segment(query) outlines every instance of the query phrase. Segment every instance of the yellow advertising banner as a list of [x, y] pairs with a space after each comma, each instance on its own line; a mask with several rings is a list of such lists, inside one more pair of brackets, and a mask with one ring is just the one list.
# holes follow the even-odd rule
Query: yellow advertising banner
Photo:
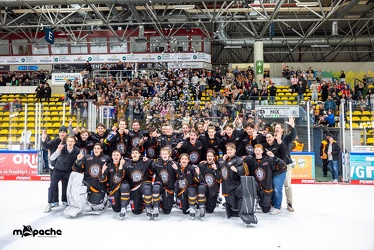
[[305, 153], [299, 152], [301, 153], [291, 152], [291, 157], [295, 166], [293, 169], [292, 174], [292, 179], [299, 180], [314, 180], [315, 178], [315, 158], [314, 153]]

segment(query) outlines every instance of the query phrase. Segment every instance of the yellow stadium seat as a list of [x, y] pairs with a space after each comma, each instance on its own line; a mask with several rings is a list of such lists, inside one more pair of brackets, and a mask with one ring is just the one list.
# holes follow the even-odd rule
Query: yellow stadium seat
[[367, 144], [373, 145], [374, 143], [374, 138], [370, 137], [371, 138], [367, 138], [366, 143]]
[[358, 123], [352, 123], [352, 128], [359, 128], [359, 127]]
[[361, 111], [356, 110], [356, 111], [353, 112], [353, 115], [361, 115], [362, 114]]
[[371, 116], [371, 112], [369, 111], [364, 111], [363, 110], [362, 115], [366, 115]]
[[353, 116], [352, 119], [352, 121], [360, 121], [360, 118], [356, 116]]
[[361, 119], [361, 121], [370, 121], [370, 118], [365, 116], [362, 116]]

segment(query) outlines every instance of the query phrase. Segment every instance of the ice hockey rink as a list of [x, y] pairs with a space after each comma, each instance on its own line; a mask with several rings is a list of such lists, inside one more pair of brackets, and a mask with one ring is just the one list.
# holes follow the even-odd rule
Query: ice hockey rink
[[[258, 224], [245, 227], [240, 218], [226, 219], [225, 212], [221, 207], [217, 208], [214, 214], [207, 214], [204, 221], [190, 219], [188, 215], [183, 215], [180, 210], [174, 208], [170, 215], [160, 214], [158, 221], [149, 221], [144, 214], [134, 216], [130, 211], [122, 221], [118, 219], [118, 214], [108, 209], [101, 215], [87, 215], [78, 217], [74, 219], [68, 218], [63, 215], [64, 206], [61, 205], [48, 214], [42, 213], [47, 204], [47, 189], [50, 182], [38, 182], [0, 181], [0, 197], [1, 201], [0, 216], [0, 249], [104, 249], [165, 249], [266, 249], [299, 249], [303, 250], [312, 249], [345, 249], [370, 250], [374, 249], [374, 209], [374, 186], [334, 184], [293, 185], [295, 213], [290, 213], [285, 208], [284, 200], [281, 215], [264, 214], [257, 209]], [[61, 235], [53, 237], [46, 237], [13, 235], [13, 231], [29, 225], [34, 230], [44, 230], [48, 229], [61, 230]]]

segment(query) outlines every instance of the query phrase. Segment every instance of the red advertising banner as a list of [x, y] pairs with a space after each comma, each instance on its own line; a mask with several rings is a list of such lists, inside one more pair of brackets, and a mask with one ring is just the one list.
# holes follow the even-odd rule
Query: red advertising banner
[[38, 176], [37, 172], [38, 164], [38, 155], [37, 151], [0, 151], [0, 180], [50, 180], [50, 176]]

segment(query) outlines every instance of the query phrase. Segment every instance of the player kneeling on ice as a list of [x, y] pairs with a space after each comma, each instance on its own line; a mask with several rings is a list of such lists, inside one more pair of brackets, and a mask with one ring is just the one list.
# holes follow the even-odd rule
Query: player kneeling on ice
[[85, 157], [82, 151], [77, 155], [77, 159], [73, 166], [74, 172], [71, 173], [68, 184], [67, 193], [67, 197], [69, 205], [64, 211], [64, 214], [70, 217], [75, 217], [79, 214], [101, 214], [105, 209], [107, 200], [105, 196], [105, 183], [100, 182], [99, 177], [101, 174], [102, 169], [109, 161], [109, 157], [102, 154], [103, 149], [101, 143], [95, 143], [93, 150], [93, 155], [86, 155]]
[[216, 206], [220, 188], [220, 184], [222, 180], [220, 173], [218, 170], [218, 167], [214, 160], [215, 160], [215, 154], [213, 150], [208, 149], [207, 156], [206, 155], [207, 161], [202, 162], [198, 165], [200, 169], [201, 175], [203, 177], [207, 187], [206, 190], [206, 212], [209, 213], [213, 213]]
[[[161, 149], [160, 153], [162, 158], [152, 163], [152, 168], [155, 175], [155, 181], [152, 187], [153, 205], [153, 217], [157, 218], [159, 213], [160, 203], [164, 214], [169, 214], [172, 209], [174, 201], [174, 186], [178, 176], [182, 175], [181, 170], [175, 162], [171, 160], [171, 153], [170, 148], [166, 147]], [[162, 205], [161, 202], [161, 197], [162, 199]]]
[[206, 197], [205, 199], [206, 188], [202, 178], [200, 175], [200, 170], [198, 166], [189, 163], [189, 155], [184, 153], [180, 155], [180, 163], [181, 173], [178, 177], [178, 199], [180, 207], [183, 213], [185, 214], [189, 213], [192, 219], [196, 218], [195, 217], [196, 209], [196, 202], [197, 202], [199, 209], [201, 219], [205, 216], [205, 207]]
[[246, 225], [252, 223], [257, 224], [257, 217], [253, 214], [255, 213], [257, 200], [256, 181], [252, 176], [248, 176], [249, 172], [248, 167], [241, 157], [235, 155], [236, 151], [236, 146], [232, 143], [226, 143], [226, 149], [227, 155], [218, 159], [218, 164], [221, 176], [222, 176], [222, 194], [225, 198], [226, 202], [225, 204], [227, 218], [234, 217], [240, 217]]
[[251, 175], [254, 176], [257, 182], [258, 186], [257, 190], [258, 194], [259, 204], [261, 208], [264, 213], [268, 213], [271, 208], [271, 201], [273, 190], [272, 178], [272, 174], [275, 169], [281, 168], [285, 168], [286, 164], [285, 162], [277, 157], [270, 151], [266, 151], [266, 156], [264, 153], [264, 147], [260, 144], [256, 144], [254, 147], [254, 156], [246, 156], [244, 160], [247, 164]]
[[112, 151], [112, 162], [108, 164], [104, 165], [98, 178], [99, 178], [100, 182], [104, 183], [107, 187], [108, 199], [113, 211], [120, 212], [119, 217], [121, 219], [125, 218], [127, 205], [129, 204], [130, 190], [128, 183], [122, 183], [124, 178], [124, 173], [123, 169], [125, 161], [121, 155], [121, 152], [117, 150]]
[[132, 212], [135, 214], [141, 214], [143, 210], [143, 201], [145, 206], [146, 215], [149, 219], [153, 217], [152, 206], [152, 178], [153, 174], [151, 166], [152, 162], [150, 159], [140, 158], [141, 154], [140, 149], [135, 147], [131, 149], [131, 155], [132, 159], [125, 162], [123, 169], [123, 175], [124, 177], [123, 182], [121, 185], [121, 201], [124, 201], [121, 204], [122, 209], [127, 207], [130, 198]]

